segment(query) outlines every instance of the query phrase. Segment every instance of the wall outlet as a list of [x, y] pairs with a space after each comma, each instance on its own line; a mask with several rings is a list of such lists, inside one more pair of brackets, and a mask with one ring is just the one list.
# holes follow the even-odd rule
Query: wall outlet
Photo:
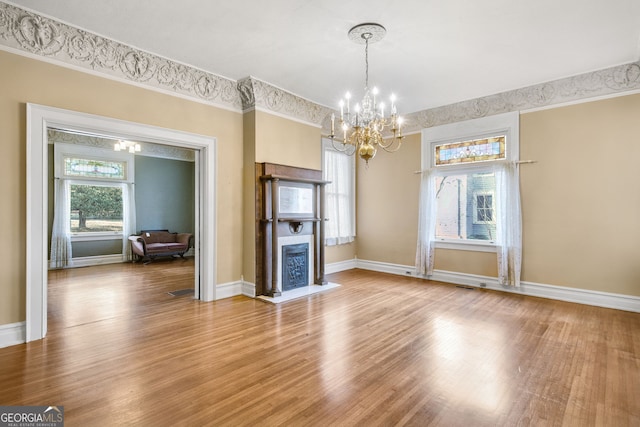
[[484, 288], [488, 285], [484, 282], [482, 282], [478, 285], [482, 288]]

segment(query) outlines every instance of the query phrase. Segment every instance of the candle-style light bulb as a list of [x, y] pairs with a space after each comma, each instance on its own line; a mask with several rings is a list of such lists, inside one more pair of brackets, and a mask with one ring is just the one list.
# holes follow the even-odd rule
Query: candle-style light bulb
[[342, 121], [343, 119], [343, 113], [344, 105], [344, 101], [341, 99], [339, 103], [340, 109], [340, 117]]

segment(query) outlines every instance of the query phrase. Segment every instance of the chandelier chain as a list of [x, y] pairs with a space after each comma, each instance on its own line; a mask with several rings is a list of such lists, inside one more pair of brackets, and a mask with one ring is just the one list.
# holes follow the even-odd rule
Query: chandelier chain
[[366, 43], [365, 50], [365, 67], [366, 65], [365, 90], [369, 88], [368, 84], [369, 78], [369, 66], [368, 55], [369, 37], [365, 37], [365, 45]]

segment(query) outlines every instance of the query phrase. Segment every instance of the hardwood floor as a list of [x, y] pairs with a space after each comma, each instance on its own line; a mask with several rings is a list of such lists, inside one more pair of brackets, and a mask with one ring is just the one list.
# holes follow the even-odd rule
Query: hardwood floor
[[52, 272], [49, 279], [49, 335], [42, 341], [0, 349], [0, 405], [64, 405], [67, 426], [120, 425], [226, 425], [349, 426], [353, 425], [530, 426], [623, 426], [640, 425], [640, 314], [456, 286], [354, 269], [327, 277], [342, 287], [277, 306], [241, 296], [204, 304], [188, 296], [172, 297], [167, 292], [192, 286], [193, 262], [166, 260], [144, 265], [122, 264]]

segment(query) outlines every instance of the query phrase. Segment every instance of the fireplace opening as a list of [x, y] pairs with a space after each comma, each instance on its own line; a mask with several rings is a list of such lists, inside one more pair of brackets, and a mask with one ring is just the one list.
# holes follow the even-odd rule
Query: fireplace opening
[[308, 286], [309, 282], [309, 243], [302, 243], [282, 246], [282, 290], [286, 291], [303, 287]]

